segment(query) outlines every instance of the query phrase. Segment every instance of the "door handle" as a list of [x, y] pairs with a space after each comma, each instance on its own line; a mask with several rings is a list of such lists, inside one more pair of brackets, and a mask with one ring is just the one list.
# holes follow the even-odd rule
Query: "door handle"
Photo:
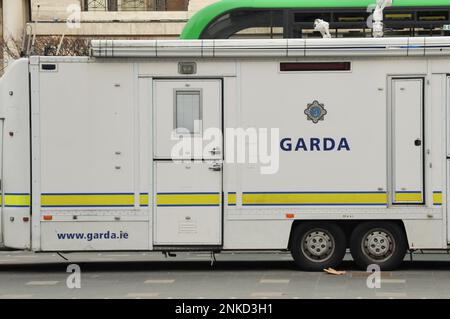
[[415, 140], [414, 144], [416, 144], [414, 145], [418, 147], [422, 146], [422, 142], [421, 139], [417, 139], [418, 140]]
[[213, 165], [209, 167], [209, 170], [214, 171], [221, 171], [222, 169], [222, 165], [218, 163], [214, 163]]
[[216, 147], [215, 147], [209, 152], [213, 155], [220, 155], [221, 153], [220, 148]]

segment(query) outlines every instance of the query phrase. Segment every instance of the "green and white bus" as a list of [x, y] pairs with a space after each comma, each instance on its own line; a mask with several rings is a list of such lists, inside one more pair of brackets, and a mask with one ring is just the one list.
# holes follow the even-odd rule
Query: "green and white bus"
[[[330, 23], [330, 29], [335, 32], [334, 37], [370, 37], [372, 30], [367, 24], [375, 6], [375, 1], [371, 0], [222, 0], [207, 7], [200, 11], [190, 19], [181, 36], [182, 39], [224, 39], [236, 36], [244, 37], [248, 33], [252, 37], [264, 35], [274, 38], [294, 38], [317, 37], [321, 35], [313, 32], [315, 19], [322, 19]], [[447, 29], [450, 24], [450, 0], [394, 0], [393, 5], [385, 10], [384, 19], [386, 30], [386, 36], [414, 36], [449, 35]], [[252, 32], [245, 32], [252, 29], [258, 31]]]

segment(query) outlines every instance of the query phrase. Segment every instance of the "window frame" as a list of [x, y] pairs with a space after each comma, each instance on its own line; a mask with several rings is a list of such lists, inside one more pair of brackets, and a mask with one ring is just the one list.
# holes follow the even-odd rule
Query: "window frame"
[[[203, 129], [203, 88], [194, 88], [184, 89], [175, 88], [173, 98], [174, 102], [173, 103], [173, 128], [176, 135], [189, 136], [187, 135], [193, 136], [197, 136], [202, 135]], [[197, 95], [198, 93], [199, 99], [199, 119], [200, 123], [199, 132], [195, 132], [195, 119], [194, 122], [194, 130], [188, 134], [182, 132], [177, 131], [182, 127], [178, 127], [178, 111], [177, 113], [178, 107], [178, 93], [187, 93], [190, 95]], [[186, 126], [181, 128], [187, 130]]]

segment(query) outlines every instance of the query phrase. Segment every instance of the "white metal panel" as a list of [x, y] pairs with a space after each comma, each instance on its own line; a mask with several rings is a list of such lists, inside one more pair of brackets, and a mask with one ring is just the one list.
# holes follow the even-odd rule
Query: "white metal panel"
[[303, 39], [288, 39], [288, 49], [287, 56], [292, 57], [301, 57], [305, 56], [305, 42], [307, 42]]
[[186, 56], [187, 57], [202, 57], [203, 54], [202, 49], [203, 40], [193, 40], [184, 42], [179, 40], [164, 40], [166, 41], [157, 40], [158, 45], [157, 46], [157, 57], [171, 57], [175, 56], [180, 57]]
[[277, 39], [238, 39], [216, 40], [92, 40], [91, 45], [91, 56], [100, 58], [111, 57], [188, 57], [192, 58], [211, 57], [283, 57], [290, 56], [294, 57], [311, 56], [409, 56], [417, 55], [436, 56], [449, 55], [448, 37], [409, 38], [405, 37], [395, 38], [342, 38], [297, 40]]
[[[325, 194], [329, 192], [338, 192], [350, 200], [335, 204], [347, 204], [382, 205], [387, 203], [378, 192], [386, 192], [387, 186], [386, 139], [387, 125], [386, 112], [386, 74], [393, 65], [379, 65], [376, 69], [371, 61], [352, 60], [352, 72], [279, 72], [279, 61], [248, 61], [242, 63], [237, 85], [240, 95], [239, 108], [236, 110], [238, 121], [235, 125], [244, 129], [251, 128], [279, 129], [279, 136], [270, 134], [264, 143], [270, 146], [270, 164], [264, 163], [237, 165], [243, 193], [254, 192], [261, 194], [259, 205], [274, 202], [289, 204], [279, 192], [293, 192], [297, 193], [312, 192]], [[316, 124], [308, 120], [304, 110], [315, 100], [323, 104], [328, 113], [323, 120]], [[325, 150], [322, 143], [324, 138], [332, 138], [337, 146], [332, 150]], [[290, 138], [292, 147], [291, 151], [283, 151], [280, 146], [282, 139]], [[375, 202], [365, 196], [350, 196], [359, 192], [371, 192], [377, 197]], [[310, 141], [313, 137], [321, 140], [320, 150], [310, 148]], [[303, 139], [308, 145], [307, 150], [301, 149], [295, 150], [298, 139]], [[275, 174], [261, 174], [261, 168], [271, 166], [276, 170]], [[347, 141], [350, 148], [338, 150], [338, 145], [344, 137]], [[244, 204], [248, 209], [261, 208], [248, 205], [249, 201], [244, 200]], [[283, 211], [287, 206], [277, 207], [277, 211]], [[299, 210], [304, 210], [305, 206], [297, 206]], [[332, 202], [322, 202], [328, 207]], [[266, 192], [275, 195], [268, 198]], [[363, 85], [360, 79], [365, 79]]]
[[5, 209], [3, 213], [4, 217], [4, 241], [5, 247], [16, 249], [29, 249], [30, 247], [31, 232], [30, 221], [30, 214], [29, 209]]
[[31, 151], [32, 155], [31, 170], [32, 183], [31, 188], [33, 191], [31, 194], [31, 198], [32, 210], [31, 208], [32, 226], [31, 246], [34, 251], [41, 250], [41, 188], [40, 172], [41, 168], [40, 127], [40, 86], [39, 63], [39, 57], [30, 57], [30, 87], [31, 97], [30, 106], [31, 114], [30, 114], [32, 126], [31, 131]]
[[408, 41], [408, 56], [424, 56], [425, 54], [425, 39], [427, 38], [423, 38], [419, 37], [420, 38], [409, 38]]
[[442, 226], [442, 220], [403, 220], [408, 241], [409, 247], [411, 249], [446, 249], [447, 245], [445, 241], [445, 238]]
[[19, 59], [9, 64], [6, 72], [0, 79], [0, 118], [4, 119], [1, 134], [3, 134], [2, 146], [2, 170], [1, 174], [2, 184], [2, 211], [0, 233], [3, 232], [3, 242], [6, 247], [18, 249], [30, 249], [30, 133], [29, 111], [30, 107], [29, 74], [28, 59]]
[[426, 37], [424, 38], [425, 42], [425, 55], [428, 56], [447, 56], [450, 54], [449, 39], [448, 37]]
[[[164, 78], [170, 77], [173, 78], [180, 77], [179, 70], [179, 64], [180, 60], [183, 61], [193, 62], [193, 60], [182, 59], [168, 59], [163, 62], [160, 60], [157, 59], [153, 60], [147, 60], [144, 62], [138, 64], [139, 68], [139, 77]], [[231, 62], [223, 59], [215, 59], [210, 58], [206, 59], [194, 59], [197, 66], [197, 76], [200, 76], [204, 78], [235, 77], [236, 75], [236, 65], [235, 61]]]
[[246, 55], [242, 52], [247, 52], [248, 56], [257, 57], [268, 57], [287, 56], [288, 47], [288, 43], [287, 39], [267, 39], [263, 40], [257, 39], [232, 39], [230, 40], [214, 40], [214, 57], [242, 57]]
[[[42, 193], [51, 194], [115, 194], [136, 192], [134, 175], [135, 163], [135, 126], [136, 99], [134, 86], [133, 65], [128, 63], [103, 64], [83, 63], [58, 63], [58, 72], [40, 72], [40, 139], [41, 161], [40, 169]], [[68, 79], [77, 84], [71, 87]]]
[[[222, 140], [216, 140], [211, 141], [203, 139], [204, 134], [207, 130], [212, 129], [222, 130], [221, 91], [221, 80], [156, 80], [154, 83], [154, 118], [155, 158], [160, 159], [172, 159], [173, 151], [177, 158], [189, 159], [194, 158], [217, 159], [222, 158], [223, 151], [222, 146]], [[198, 93], [200, 97], [200, 105], [201, 121], [197, 123], [196, 134], [185, 134], [181, 133], [176, 130], [177, 108], [177, 101], [176, 97], [178, 92]], [[186, 147], [182, 150], [173, 146], [181, 145], [185, 140], [187, 144], [193, 147]], [[218, 152], [212, 152], [215, 148]]]
[[91, 40], [91, 55], [97, 57], [119, 57], [123, 56], [130, 57], [157, 57], [157, 40], [147, 42], [145, 41], [125, 41], [117, 40]]
[[153, 196], [152, 196], [154, 187], [153, 180], [153, 133], [152, 102], [152, 78], [138, 78], [138, 97], [139, 111], [137, 115], [139, 119], [136, 123], [139, 123], [139, 167], [140, 171], [139, 182], [139, 188], [141, 196], [143, 195], [144, 200], [140, 202], [141, 210], [146, 210], [149, 222], [149, 248], [151, 251], [153, 244]]
[[378, 56], [391, 55], [398, 56], [406, 56], [408, 51], [407, 48], [408, 38], [349, 38], [337, 39], [334, 38], [330, 39], [307, 39], [305, 47], [306, 52], [306, 56]]
[[250, 250], [265, 249], [284, 250], [288, 248], [290, 232], [293, 221], [291, 220], [235, 220], [231, 221], [227, 221], [224, 226], [224, 249], [231, 250]]
[[209, 168], [216, 164], [212, 162], [196, 162], [188, 161], [183, 163], [163, 162], [156, 163], [156, 212], [155, 245], [221, 245], [222, 215], [222, 171], [214, 171]]
[[393, 165], [393, 204], [407, 203], [412, 204], [420, 204], [424, 202], [424, 178], [423, 149], [424, 145], [423, 130], [423, 104], [424, 100], [423, 93], [423, 79], [392, 79], [392, 123], [393, 127], [392, 131], [393, 139], [392, 143]]

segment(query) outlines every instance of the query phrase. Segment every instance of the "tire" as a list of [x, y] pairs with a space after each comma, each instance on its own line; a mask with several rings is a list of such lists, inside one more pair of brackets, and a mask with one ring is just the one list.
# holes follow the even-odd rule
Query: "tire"
[[291, 244], [291, 253], [297, 266], [302, 270], [311, 271], [322, 271], [328, 267], [336, 268], [342, 261], [346, 252], [346, 236], [340, 227], [336, 224], [323, 222], [306, 222], [300, 224], [294, 229]]
[[357, 226], [352, 233], [350, 243], [351, 254], [355, 262], [361, 269], [366, 270], [368, 266], [374, 264], [379, 266], [381, 270], [393, 270], [399, 267], [405, 256], [408, 246], [406, 237], [402, 228], [397, 224], [390, 222], [366, 222]]

